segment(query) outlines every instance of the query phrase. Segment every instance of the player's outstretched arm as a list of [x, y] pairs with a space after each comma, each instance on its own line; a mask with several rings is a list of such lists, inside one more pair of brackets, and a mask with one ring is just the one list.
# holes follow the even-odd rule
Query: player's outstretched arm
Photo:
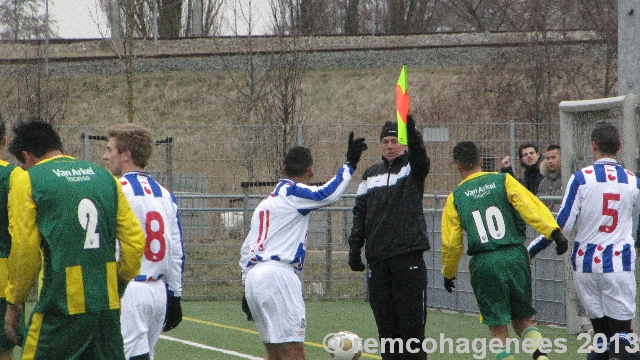
[[411, 173], [414, 178], [422, 180], [425, 179], [429, 172], [430, 168], [430, 160], [427, 153], [421, 133], [416, 128], [415, 121], [410, 113], [407, 117], [407, 133], [408, 139], [409, 161], [411, 165]]

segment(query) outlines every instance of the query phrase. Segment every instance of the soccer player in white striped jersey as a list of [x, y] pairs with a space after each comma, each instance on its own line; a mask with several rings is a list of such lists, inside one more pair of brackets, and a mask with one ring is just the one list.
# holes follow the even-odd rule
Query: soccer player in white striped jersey
[[295, 272], [302, 271], [306, 252], [306, 240], [309, 223], [309, 213], [313, 210], [331, 205], [337, 201], [346, 189], [362, 153], [367, 147], [364, 138], [354, 139], [351, 131], [348, 142], [347, 161], [333, 178], [321, 186], [310, 186], [310, 181], [313, 176], [313, 160], [309, 149], [297, 146], [289, 150], [284, 159], [283, 166], [284, 179], [279, 180], [275, 188], [256, 208], [252, 217], [250, 230], [242, 246], [240, 264], [242, 271], [242, 279], [245, 289], [242, 307], [249, 320], [254, 320], [258, 331], [266, 349], [267, 359], [274, 360], [280, 359], [295, 360], [306, 359], [303, 344], [305, 337], [306, 320], [301, 284]]
[[103, 156], [107, 169], [120, 180], [124, 193], [144, 230], [146, 241], [140, 274], [129, 283], [122, 299], [121, 324], [126, 358], [132, 360], [154, 359], [154, 348], [162, 331], [167, 331], [177, 326], [183, 317], [180, 302], [182, 291], [182, 275], [184, 263], [184, 252], [177, 203], [173, 194], [159, 184], [144, 170], [152, 153], [154, 144], [150, 130], [134, 124], [122, 124], [109, 127], [107, 149]]
[[[631, 321], [635, 314], [636, 285], [634, 271], [636, 258], [640, 244], [638, 239], [634, 241], [632, 234], [634, 220], [633, 216], [640, 211], [640, 182], [632, 172], [623, 168], [616, 160], [616, 154], [622, 146], [618, 129], [612, 123], [599, 123], [591, 133], [591, 140], [595, 163], [576, 172], [569, 179], [557, 221], [564, 234], [569, 234], [575, 226], [577, 231], [571, 257], [575, 287], [579, 298], [584, 307], [596, 333], [603, 333], [609, 340], [618, 332], [620, 341], [618, 347], [622, 354], [614, 354], [622, 359], [635, 358], [625, 353], [625, 347], [634, 342], [631, 332]], [[528, 247], [532, 258], [549, 244], [547, 239], [538, 236]], [[594, 359], [608, 359], [609, 351], [613, 357], [614, 347], [609, 350], [595, 355]]]

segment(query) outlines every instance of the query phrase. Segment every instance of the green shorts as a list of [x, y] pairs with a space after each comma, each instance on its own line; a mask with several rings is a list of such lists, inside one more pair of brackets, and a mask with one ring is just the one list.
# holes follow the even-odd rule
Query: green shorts
[[482, 318], [482, 323], [491, 326], [495, 326], [507, 324], [512, 320], [530, 318], [536, 313], [532, 306], [532, 289], [531, 272], [528, 252], [523, 245], [514, 245], [494, 251], [477, 254], [471, 257], [469, 264], [470, 280]]
[[85, 360], [96, 359], [102, 359], [125, 360], [123, 341], [121, 333], [119, 309], [72, 315], [45, 314], [33, 312], [29, 323], [28, 332], [23, 348], [23, 359], [81, 359]]

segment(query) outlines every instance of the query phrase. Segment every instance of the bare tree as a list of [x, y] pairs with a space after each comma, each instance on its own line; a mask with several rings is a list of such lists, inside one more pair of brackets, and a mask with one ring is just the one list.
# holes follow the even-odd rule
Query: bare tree
[[260, 134], [262, 138], [260, 142], [266, 145], [265, 151], [267, 158], [275, 160], [270, 163], [272, 176], [276, 180], [281, 172], [280, 161], [291, 147], [296, 144], [297, 125], [304, 123], [304, 113], [302, 103], [302, 82], [307, 65], [307, 58], [306, 45], [301, 42], [303, 38], [279, 36], [277, 46], [272, 49], [272, 66], [269, 73], [268, 84], [268, 90], [264, 99], [258, 108], [261, 121], [265, 126], [265, 131]]
[[[220, 12], [224, 3], [224, 0], [187, 0], [186, 7], [186, 13], [183, 30], [186, 37], [195, 36], [211, 37], [219, 33], [220, 18]], [[202, 27], [198, 29], [194, 28], [198, 26]]]
[[[113, 31], [114, 26], [119, 26], [118, 32], [122, 34], [126, 33], [131, 34], [132, 38], [150, 38], [154, 36], [154, 17], [156, 13], [156, 0], [115, 0], [120, 11], [120, 17], [126, 20], [119, 24], [113, 24], [111, 15], [107, 20], [107, 26]], [[100, 7], [107, 14], [111, 14], [111, 2], [114, 0], [100, 0]]]
[[274, 17], [274, 26], [278, 28], [273, 33], [284, 33], [294, 35], [307, 35], [330, 34], [342, 31], [344, 24], [343, 16], [344, 10], [341, 0], [271, 0], [271, 6]]
[[[135, 61], [136, 57], [135, 48], [135, 36], [140, 34], [140, 24], [138, 21], [140, 12], [140, 8], [144, 3], [144, 1], [136, 0], [117, 0], [117, 7], [116, 11], [120, 11], [120, 18], [125, 20], [118, 24], [111, 23], [111, 18], [108, 25], [111, 29], [112, 33], [116, 32], [122, 34], [122, 38], [113, 38], [107, 41], [110, 50], [117, 56], [121, 63], [124, 71], [127, 90], [125, 104], [127, 111], [127, 118], [128, 122], [133, 123], [135, 118], [135, 101], [134, 85], [136, 80], [135, 67]], [[111, 8], [108, 0], [102, 0], [101, 5], [106, 13], [110, 13]], [[114, 26], [119, 26], [121, 30], [114, 30]]]
[[45, 70], [44, 47], [39, 43], [37, 49], [37, 58], [33, 61], [16, 67], [15, 78], [5, 79], [3, 83], [4, 99], [3, 106], [6, 110], [5, 118], [10, 121], [15, 121], [33, 118], [40, 118], [53, 124], [63, 123], [68, 105], [69, 93], [69, 87], [63, 78], [55, 78], [50, 71], [48, 74]]
[[182, 4], [183, 0], [162, 0], [159, 4], [159, 17], [158, 21], [159, 35], [162, 38], [176, 38], [180, 36], [182, 13]]
[[610, 97], [617, 82], [617, 66], [616, 62], [617, 58], [618, 41], [617, 0], [577, 0], [579, 6], [578, 10], [580, 15], [586, 26], [592, 28], [598, 32], [603, 40], [604, 52], [602, 61], [598, 61], [604, 74], [602, 84], [593, 86], [601, 88], [600, 97]]
[[271, 66], [268, 58], [260, 57], [254, 49], [253, 29], [255, 20], [252, 14], [252, 0], [244, 4], [237, 0], [233, 0], [231, 7], [233, 15], [233, 31], [237, 35], [243, 27], [248, 31], [248, 35], [240, 38], [243, 48], [242, 62], [243, 66], [239, 73], [228, 63], [226, 58], [222, 57], [225, 69], [237, 93], [235, 101], [238, 106], [238, 121], [245, 126], [245, 134], [240, 151], [244, 153], [244, 158], [246, 162], [247, 176], [247, 181], [254, 181], [254, 160], [259, 150], [258, 141], [258, 135], [263, 129], [258, 118], [258, 108], [260, 103], [269, 91], [269, 73]]
[[[271, 48], [259, 54], [254, 48], [254, 38], [251, 34], [253, 21], [250, 8], [241, 6], [237, 1], [233, 7], [235, 18], [243, 22], [238, 28], [248, 29], [249, 35], [238, 38], [243, 47], [242, 67], [238, 72], [223, 58], [227, 71], [237, 94], [234, 101], [238, 106], [239, 122], [246, 129], [240, 145], [246, 163], [247, 181], [252, 182], [267, 170], [274, 181], [280, 174], [281, 160], [285, 154], [295, 143], [297, 126], [303, 123], [302, 99], [302, 79], [307, 65], [306, 44], [302, 43], [304, 38], [285, 34], [291, 29], [282, 23], [292, 18], [281, 17], [276, 8], [272, 7], [274, 18], [274, 28], [279, 30]], [[256, 157], [271, 159], [266, 170], [260, 171], [254, 167]]]
[[[46, 28], [44, 10], [44, 0], [0, 0], [0, 39], [24, 40], [25, 39], [43, 39]], [[49, 20], [49, 27], [55, 24]]]
[[436, 0], [387, 0], [387, 5], [389, 21], [389, 33], [419, 33], [427, 31], [432, 24], [433, 17]]
[[355, 34], [359, 33], [359, 25], [358, 23], [359, 19], [358, 12], [358, 8], [359, 0], [347, 0], [345, 16], [344, 29], [344, 34]]

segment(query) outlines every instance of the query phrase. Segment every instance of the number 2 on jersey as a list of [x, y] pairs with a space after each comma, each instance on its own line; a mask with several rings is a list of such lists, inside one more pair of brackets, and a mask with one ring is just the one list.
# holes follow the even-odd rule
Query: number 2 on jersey
[[86, 232], [84, 245], [83, 249], [96, 249], [100, 247], [100, 235], [96, 230], [98, 222], [98, 212], [94, 203], [89, 198], [83, 198], [78, 205], [78, 219], [81, 226]]
[[500, 239], [504, 237], [505, 233], [505, 222], [500, 210], [496, 206], [491, 206], [486, 209], [485, 213], [486, 227], [479, 209], [472, 212], [473, 217], [476, 227], [481, 243], [487, 243], [489, 240], [487, 233], [487, 229], [493, 239]]
[[[156, 211], [150, 211], [146, 214], [145, 221], [146, 242], [144, 251], [144, 255], [146, 259], [152, 262], [158, 262], [164, 259], [166, 251], [166, 240], [164, 237], [165, 226], [161, 214]], [[154, 230], [154, 223], [157, 223], [157, 229]]]

